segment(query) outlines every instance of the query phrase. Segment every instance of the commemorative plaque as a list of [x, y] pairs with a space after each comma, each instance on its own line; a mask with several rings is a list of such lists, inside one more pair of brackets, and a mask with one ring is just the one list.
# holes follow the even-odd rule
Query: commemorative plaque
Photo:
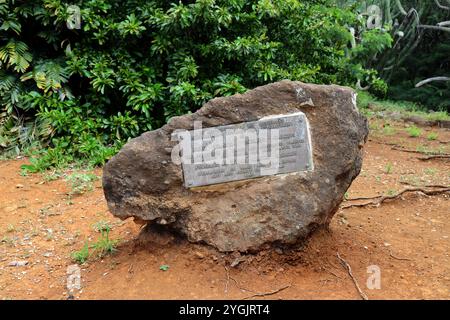
[[292, 114], [268, 116], [255, 121], [215, 127], [174, 133], [177, 140], [181, 141], [182, 165], [185, 187], [195, 187], [255, 178], [265, 176], [313, 170], [312, 147], [308, 121], [304, 113], [300, 112]]

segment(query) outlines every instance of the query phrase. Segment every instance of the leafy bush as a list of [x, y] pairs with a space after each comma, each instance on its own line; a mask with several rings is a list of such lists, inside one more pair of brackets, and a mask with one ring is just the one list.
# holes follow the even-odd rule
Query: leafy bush
[[[245, 92], [249, 88], [282, 79], [300, 80], [305, 82], [351, 84], [363, 78], [377, 79], [376, 74], [362, 66], [362, 60], [390, 44], [389, 37], [381, 31], [359, 32], [360, 43], [351, 49], [352, 34], [347, 26], [361, 26], [364, 22], [360, 20], [348, 9], [337, 8], [332, 0], [205, 0], [189, 1], [143, 0], [84, 0], [72, 1], [54, 0], [28, 0], [24, 1], [0, 1], [0, 103], [2, 110], [0, 117], [0, 150], [16, 153], [25, 150], [34, 157], [28, 171], [40, 171], [79, 160], [92, 166], [103, 164], [130, 138], [161, 126], [171, 117], [195, 111], [205, 102], [213, 97]], [[71, 13], [75, 9], [72, 5], [77, 5], [81, 15], [81, 29], [76, 29], [76, 18]], [[376, 90], [385, 93], [385, 87], [379, 82]]]

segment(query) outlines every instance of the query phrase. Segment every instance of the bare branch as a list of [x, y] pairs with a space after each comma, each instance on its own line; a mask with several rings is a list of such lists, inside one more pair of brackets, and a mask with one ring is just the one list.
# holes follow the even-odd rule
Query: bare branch
[[408, 14], [402, 5], [400, 1], [401, 0], [396, 0], [396, 2], [397, 6], [402, 14], [406, 16], [407, 14], [408, 16]]
[[[443, 77], [434, 77], [426, 79], [416, 84], [415, 87], [418, 88], [422, 86], [431, 82], [438, 81], [450, 81], [450, 77], [445, 77], [441, 76]], [[450, 31], [450, 28], [449, 29]]]
[[[351, 204], [346, 206], [341, 207], [342, 210], [354, 207], [360, 207], [373, 206], [377, 207], [387, 200], [393, 200], [398, 198], [406, 193], [411, 193], [420, 192], [426, 195], [431, 196], [436, 195], [445, 194], [450, 192], [450, 188], [445, 188], [432, 190], [428, 190], [421, 188], [408, 188], [403, 190], [396, 194], [389, 196], [390, 195], [384, 196], [378, 196], [372, 197], [372, 201], [364, 203]], [[346, 201], [358, 200], [358, 198], [354, 199], [348, 200]], [[364, 198], [369, 200], [370, 198]]]
[[435, 2], [439, 8], [447, 10], [450, 10], [450, 7], [442, 5], [443, 4], [440, 4], [439, 0], [435, 0]]
[[361, 81], [362, 80], [358, 79], [356, 84], [356, 88], [359, 90], [363, 91], [367, 91], [370, 87], [371, 86], [362, 87], [361, 85]]
[[418, 25], [417, 28], [427, 29], [440, 30], [438, 31], [450, 32], [450, 28], [438, 26], [428, 25]]

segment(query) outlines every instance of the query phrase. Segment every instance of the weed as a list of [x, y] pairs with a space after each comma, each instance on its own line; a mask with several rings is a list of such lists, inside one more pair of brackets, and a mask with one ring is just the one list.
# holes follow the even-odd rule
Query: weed
[[73, 252], [71, 255], [72, 259], [76, 262], [80, 264], [82, 264], [87, 261], [87, 260], [89, 257], [89, 246], [88, 241], [86, 241], [82, 249], [78, 251]]
[[410, 137], [415, 137], [413, 138], [419, 137], [422, 133], [422, 129], [419, 128], [415, 126], [411, 126], [406, 129], [406, 130]]
[[392, 163], [388, 163], [385, 168], [385, 173], [387, 174], [391, 174], [393, 170], [393, 166]]
[[106, 255], [114, 252], [118, 249], [116, 249], [119, 240], [111, 240], [109, 237], [110, 228], [103, 230], [101, 230], [101, 236], [92, 246], [92, 247], [99, 257], [102, 257]]
[[426, 175], [430, 175], [432, 176], [436, 174], [437, 173], [437, 169], [431, 168], [426, 168], [424, 171], [424, 172]]
[[427, 138], [430, 142], [431, 141], [437, 140], [438, 136], [438, 134], [434, 132], [432, 132], [428, 134]]
[[363, 91], [359, 91], [357, 101], [358, 106], [365, 114], [370, 115], [376, 115], [379, 113], [392, 112], [399, 113], [406, 116], [417, 116], [428, 120], [435, 121], [442, 121], [449, 120], [450, 118], [449, 114], [445, 111], [435, 112], [428, 112], [425, 107], [420, 105], [413, 102], [405, 101], [381, 100], [376, 98], [367, 92]]
[[159, 269], [163, 271], [167, 271], [169, 269], [169, 265], [161, 265]]

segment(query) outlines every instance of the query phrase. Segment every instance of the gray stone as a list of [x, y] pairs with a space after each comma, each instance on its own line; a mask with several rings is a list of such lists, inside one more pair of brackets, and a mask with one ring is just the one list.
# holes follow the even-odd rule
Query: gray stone
[[[339, 206], [347, 190], [360, 171], [362, 163], [363, 147], [368, 135], [367, 121], [358, 111], [356, 105], [356, 95], [352, 89], [338, 86], [327, 86], [307, 84], [287, 80], [257, 88], [244, 94], [211, 100], [195, 113], [173, 118], [162, 128], [146, 133], [130, 141], [105, 166], [103, 176], [103, 187], [110, 211], [116, 216], [123, 219], [133, 217], [139, 222], [152, 222], [185, 235], [189, 241], [207, 243], [222, 251], [256, 251], [268, 244], [293, 244], [307, 237], [314, 230], [329, 223]], [[294, 114], [302, 111], [309, 121], [314, 169], [310, 171], [301, 171], [193, 188], [188, 188], [184, 185], [182, 165], [171, 162], [171, 152], [177, 142], [170, 139], [176, 129], [194, 130], [194, 121], [201, 121], [204, 128], [256, 121], [268, 116]]]
[[8, 266], [15, 267], [24, 266], [28, 265], [28, 261], [11, 261], [8, 265]]

